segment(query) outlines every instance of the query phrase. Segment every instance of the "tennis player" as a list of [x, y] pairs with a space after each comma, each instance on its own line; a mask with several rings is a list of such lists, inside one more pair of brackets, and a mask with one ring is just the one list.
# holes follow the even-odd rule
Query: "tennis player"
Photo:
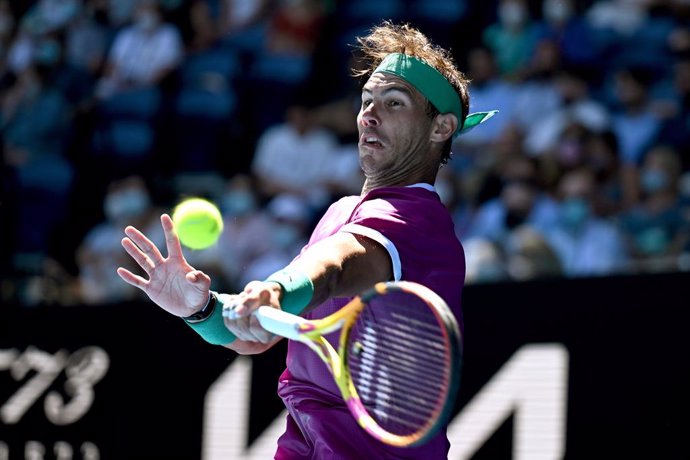
[[[489, 118], [493, 113], [468, 115], [469, 102], [468, 81], [455, 66], [449, 52], [433, 44], [414, 27], [383, 22], [357, 41], [370, 65], [362, 91], [361, 109], [357, 117], [360, 164], [366, 178], [360, 195], [343, 198], [331, 205], [317, 225], [308, 243], [288, 266], [264, 280], [250, 282], [240, 294], [219, 294], [210, 291], [211, 278], [185, 261], [169, 215], [161, 216], [168, 253], [165, 259], [147, 237], [130, 225], [121, 244], [149, 276], [147, 280], [123, 268], [117, 270], [123, 280], [143, 290], [155, 304], [182, 318], [206, 340], [243, 354], [262, 353], [281, 339], [266, 332], [250, 313], [261, 305], [268, 305], [313, 319], [324, 317], [338, 310], [354, 296], [378, 282], [403, 279], [425, 285], [441, 296], [450, 306], [462, 328], [461, 296], [465, 273], [464, 251], [454, 232], [453, 223], [433, 185], [440, 167], [448, 161], [453, 137]], [[275, 459], [447, 459], [449, 443], [444, 429], [422, 446], [401, 448], [385, 445], [363, 431], [349, 412], [325, 364], [304, 344], [292, 341], [288, 344], [287, 365], [279, 381], [278, 392], [289, 412], [285, 431], [278, 441]], [[224, 318], [221, 310], [234, 309], [237, 319]]]

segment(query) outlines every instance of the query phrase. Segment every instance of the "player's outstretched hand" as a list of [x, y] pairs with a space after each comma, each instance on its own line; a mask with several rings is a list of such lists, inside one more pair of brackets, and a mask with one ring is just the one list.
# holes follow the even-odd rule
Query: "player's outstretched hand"
[[126, 251], [147, 274], [148, 280], [120, 266], [117, 270], [118, 275], [126, 282], [140, 289], [155, 303], [165, 310], [174, 315], [183, 317], [191, 315], [202, 308], [208, 300], [211, 281], [209, 276], [189, 265], [184, 257], [180, 243], [174, 229], [174, 225], [169, 215], [163, 214], [160, 219], [165, 235], [167, 251], [167, 257], [163, 257], [159, 249], [142, 232], [131, 226], [125, 228], [126, 237], [122, 239], [122, 245]]

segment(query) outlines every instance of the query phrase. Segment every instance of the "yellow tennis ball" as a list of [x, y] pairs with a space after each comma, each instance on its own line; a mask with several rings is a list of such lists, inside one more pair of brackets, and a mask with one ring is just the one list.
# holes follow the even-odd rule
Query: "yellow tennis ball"
[[180, 240], [181, 244], [191, 249], [204, 249], [213, 245], [218, 239], [223, 230], [223, 221], [221, 213], [216, 205], [206, 199], [200, 198], [189, 198], [180, 202], [174, 209], [172, 217], [175, 227], [176, 232]]

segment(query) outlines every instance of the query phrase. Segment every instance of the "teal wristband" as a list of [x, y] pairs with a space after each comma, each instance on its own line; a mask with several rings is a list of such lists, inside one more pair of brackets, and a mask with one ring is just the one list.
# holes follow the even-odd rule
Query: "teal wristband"
[[280, 284], [283, 290], [283, 296], [281, 302], [281, 310], [298, 315], [307, 307], [312, 299], [314, 292], [314, 287], [310, 278], [304, 274], [294, 270], [284, 269], [276, 272], [266, 278], [265, 282], [274, 282]]
[[236, 340], [236, 336], [226, 328], [222, 314], [222, 304], [212, 293], [214, 304], [212, 313], [206, 318], [200, 321], [196, 321], [192, 322], [185, 319], [185, 323], [198, 333], [203, 339], [209, 343], [216, 345], [226, 345]]

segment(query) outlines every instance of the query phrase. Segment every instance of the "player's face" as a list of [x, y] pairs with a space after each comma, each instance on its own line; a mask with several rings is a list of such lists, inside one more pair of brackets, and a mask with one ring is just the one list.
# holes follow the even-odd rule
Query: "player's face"
[[362, 104], [357, 118], [359, 137], [358, 146], [361, 166], [366, 177], [382, 179], [392, 184], [403, 182], [405, 177], [414, 176], [418, 171], [426, 169], [431, 158], [430, 153], [432, 121], [426, 112], [427, 100], [407, 82], [390, 74], [380, 72], [372, 75], [364, 86], [362, 92]]

